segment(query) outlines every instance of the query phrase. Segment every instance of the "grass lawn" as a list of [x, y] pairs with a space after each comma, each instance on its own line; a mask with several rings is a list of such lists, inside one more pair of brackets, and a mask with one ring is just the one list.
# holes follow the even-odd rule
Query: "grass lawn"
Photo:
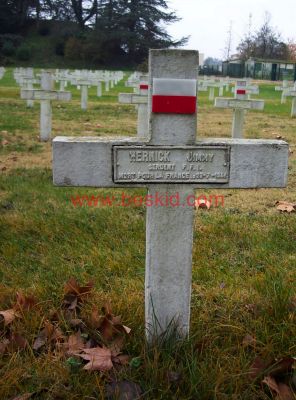
[[[197, 210], [194, 231], [191, 335], [185, 342], [173, 343], [169, 340], [148, 349], [145, 344], [144, 337], [145, 207], [74, 207], [71, 198], [80, 195], [120, 196], [121, 191], [115, 190], [54, 187], [52, 183], [51, 162], [51, 143], [39, 143], [39, 105], [36, 101], [33, 109], [28, 109], [20, 97], [10, 68], [0, 84], [0, 310], [12, 309], [17, 293], [36, 296], [37, 304], [23, 308], [15, 320], [6, 327], [0, 318], [0, 399], [7, 400], [26, 393], [33, 393], [32, 399], [104, 399], [108, 382], [121, 381], [135, 382], [141, 387], [144, 399], [213, 400], [265, 400], [275, 398], [275, 393], [262, 381], [267, 372], [249, 375], [254, 361], [273, 364], [278, 360], [296, 355], [296, 295], [296, 213], [278, 213], [274, 202], [281, 200], [296, 202], [296, 119], [290, 118], [291, 100], [280, 105], [281, 92], [274, 92], [274, 84], [261, 84], [259, 97], [266, 101], [264, 112], [251, 111], [246, 114], [245, 134], [247, 138], [275, 139], [278, 135], [290, 143], [289, 178], [287, 189], [277, 189], [204, 191], [206, 195], [216, 194], [225, 196], [225, 206]], [[62, 355], [53, 343], [46, 343], [39, 352], [33, 349], [35, 338], [48, 320], [60, 327], [65, 338], [78, 331], [66, 318], [54, 319], [53, 315], [61, 313], [65, 284], [72, 276], [83, 285], [92, 279], [94, 288], [87, 301], [81, 304], [79, 318], [87, 322], [93, 310], [109, 302], [115, 315], [120, 315], [124, 324], [132, 329], [123, 349], [124, 354], [130, 355], [130, 363], [107, 372], [89, 372]], [[116, 103], [118, 92], [129, 91], [122, 83], [100, 98], [96, 98], [96, 88], [90, 89], [88, 112], [80, 110], [80, 92], [72, 86], [73, 100], [68, 103], [55, 102], [53, 106], [53, 136], [100, 136], [136, 134], [136, 112], [135, 107]], [[202, 137], [230, 137], [232, 122], [231, 111], [215, 109], [205, 93], [199, 94], [198, 135]], [[84, 340], [94, 340], [95, 333], [86, 322], [83, 331]], [[145, 190], [124, 190], [131, 195], [144, 195]], [[24, 346], [16, 340], [17, 335], [27, 342]], [[281, 376], [281, 380], [290, 386], [291, 380]], [[3, 351], [3, 342], [13, 342]]]

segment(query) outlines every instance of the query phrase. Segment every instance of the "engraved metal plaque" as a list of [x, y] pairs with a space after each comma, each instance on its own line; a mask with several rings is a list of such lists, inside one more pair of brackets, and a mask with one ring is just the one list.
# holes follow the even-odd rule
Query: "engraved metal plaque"
[[114, 172], [113, 179], [115, 183], [216, 183], [227, 183], [229, 180], [230, 158], [230, 150], [229, 146], [190, 146], [186, 147], [164, 146], [113, 146], [113, 158]]

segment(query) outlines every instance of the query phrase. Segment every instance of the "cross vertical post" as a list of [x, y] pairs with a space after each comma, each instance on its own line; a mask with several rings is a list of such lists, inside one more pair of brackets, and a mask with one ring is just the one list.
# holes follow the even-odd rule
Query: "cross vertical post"
[[[40, 141], [47, 141], [50, 139], [52, 127], [52, 110], [51, 103], [50, 99], [41, 99], [40, 102]], [[53, 91], [54, 84], [53, 79], [52, 73], [48, 71], [44, 71], [41, 75], [41, 90], [48, 91]]]
[[[184, 206], [175, 207], [170, 204], [166, 206], [155, 206], [147, 208], [146, 230], [146, 269], [145, 292], [146, 335], [149, 342], [171, 328], [178, 330], [178, 334], [184, 337], [189, 334], [190, 309], [193, 230], [194, 208], [186, 203], [189, 197], [194, 195], [193, 187], [189, 185], [177, 184], [162, 185], [149, 185], [148, 196], [154, 199], [168, 196], [172, 200], [176, 195]], [[150, 109], [150, 145], [171, 145], [186, 146], [195, 144], [197, 123], [196, 112], [192, 114], [176, 114], [154, 113]], [[153, 97], [157, 78], [174, 79], [186, 79], [194, 81], [197, 77], [198, 51], [165, 51], [151, 50], [149, 67], [150, 75], [150, 97]], [[149, 101], [150, 108], [153, 102]], [[197, 90], [195, 82], [195, 95]]]
[[54, 85], [53, 74], [49, 71], [43, 71], [41, 74], [41, 89], [25, 89], [21, 90], [21, 98], [25, 100], [40, 100], [40, 141], [46, 141], [50, 140], [51, 135], [52, 123], [52, 110], [51, 101], [56, 100], [63, 101], [67, 101], [71, 100], [71, 92], [66, 92], [56, 91], [53, 89]]

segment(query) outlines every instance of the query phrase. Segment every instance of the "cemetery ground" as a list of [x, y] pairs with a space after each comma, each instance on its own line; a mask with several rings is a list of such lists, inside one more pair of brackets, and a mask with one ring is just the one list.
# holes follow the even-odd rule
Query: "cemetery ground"
[[[70, 197], [89, 195], [120, 196], [123, 190], [55, 187], [52, 183], [51, 160], [51, 143], [39, 143], [39, 103], [35, 102], [34, 109], [27, 109], [12, 78], [12, 71], [8, 70], [0, 85], [0, 279], [0, 310], [12, 309], [18, 293], [36, 298], [37, 304], [19, 295], [17, 317], [7, 326], [0, 320], [0, 354], [5, 340], [11, 341], [0, 357], [0, 398], [5, 400], [31, 392], [34, 399], [99, 399], [118, 382], [127, 381], [119, 386], [119, 392], [136, 392], [132, 382], [140, 385], [144, 399], [225, 399], [260, 400], [276, 398], [271, 379], [292, 385], [291, 356], [296, 356], [295, 336], [296, 287], [296, 214], [278, 212], [274, 204], [279, 200], [296, 202], [296, 119], [290, 119], [291, 101], [280, 105], [281, 93], [275, 92], [273, 83], [261, 83], [259, 98], [266, 100], [264, 112], [251, 111], [246, 114], [245, 138], [275, 139], [280, 136], [290, 144], [289, 177], [287, 189], [277, 189], [201, 191], [195, 195], [224, 195], [224, 206], [196, 210], [194, 237], [191, 334], [189, 339], [179, 343], [166, 340], [150, 348], [145, 347], [144, 335], [145, 206], [74, 206]], [[117, 104], [118, 92], [129, 91], [122, 82], [100, 98], [96, 98], [96, 87], [89, 90], [89, 110], [80, 110], [80, 92], [71, 86], [72, 102], [53, 104], [53, 136], [133, 136], [136, 131], [136, 111], [133, 106]], [[109, 303], [115, 316], [121, 315], [122, 323], [132, 329], [121, 350], [130, 360], [106, 372], [91, 372], [83, 369], [84, 363], [81, 359], [70, 356], [68, 339], [80, 329], [83, 341], [96, 340], [107, 345], [112, 336], [95, 328], [96, 312]], [[202, 137], [231, 137], [232, 111], [216, 109], [208, 99], [208, 93], [199, 93], [198, 135]], [[65, 285], [72, 276], [83, 286], [90, 281], [94, 281], [94, 287], [76, 316], [83, 322], [75, 326], [65, 310]], [[62, 335], [59, 339], [52, 334], [37, 350], [35, 341], [45, 325], [51, 323]], [[145, 190], [124, 190], [127, 195], [145, 196]], [[291, 392], [283, 394], [278, 399], [292, 399]]]

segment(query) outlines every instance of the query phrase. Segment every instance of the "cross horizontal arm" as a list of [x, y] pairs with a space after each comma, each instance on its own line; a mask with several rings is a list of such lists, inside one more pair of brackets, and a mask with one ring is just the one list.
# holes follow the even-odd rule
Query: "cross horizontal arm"
[[215, 101], [215, 107], [220, 108], [244, 109], [250, 109], [263, 110], [264, 108], [264, 100], [244, 100], [232, 98], [216, 98]]
[[71, 99], [71, 92], [52, 91], [40, 90], [33, 90], [27, 89], [29, 90], [23, 89], [25, 90], [21, 90], [21, 99], [26, 100], [49, 100], [66, 101], [70, 101]]
[[296, 97], [296, 90], [288, 90], [285, 92], [285, 96], [288, 97]]
[[147, 104], [148, 102], [148, 97], [147, 95], [143, 95], [128, 93], [120, 93], [118, 97], [118, 99], [119, 103], [126, 104]]
[[[148, 141], [135, 138], [127, 138], [61, 137], [56, 137], [53, 141], [53, 174], [54, 184], [60, 186], [105, 187], [111, 188], [122, 187], [148, 187], [153, 181], [149, 182], [153, 173], [142, 182], [131, 182], [128, 175], [125, 183], [114, 183], [114, 153], [117, 145], [131, 150], [131, 158], [140, 145], [143, 154], [152, 148], [159, 157], [158, 161], [149, 160], [144, 157], [135, 159], [135, 163], [128, 166], [134, 169], [130, 172], [136, 172], [138, 166], [145, 164], [149, 171], [159, 168], [165, 163], [168, 167], [173, 163], [169, 159], [166, 146], [151, 146]], [[185, 164], [186, 171], [190, 165], [198, 169], [205, 166], [206, 162], [210, 162], [212, 155], [207, 148], [213, 148], [213, 154], [216, 148], [226, 147], [229, 155], [227, 177], [227, 182], [223, 181], [206, 183], [192, 182], [187, 175], [182, 176], [181, 184], [189, 184], [196, 188], [252, 188], [285, 187], [287, 179], [288, 151], [288, 144], [283, 141], [266, 140], [226, 139], [206, 139], [198, 141], [192, 146], [184, 146], [175, 157], [183, 157], [185, 153], [191, 156]], [[173, 184], [175, 175], [168, 175], [173, 178], [167, 182]], [[172, 154], [177, 152], [172, 145]], [[208, 150], [203, 151], [203, 147]]]

